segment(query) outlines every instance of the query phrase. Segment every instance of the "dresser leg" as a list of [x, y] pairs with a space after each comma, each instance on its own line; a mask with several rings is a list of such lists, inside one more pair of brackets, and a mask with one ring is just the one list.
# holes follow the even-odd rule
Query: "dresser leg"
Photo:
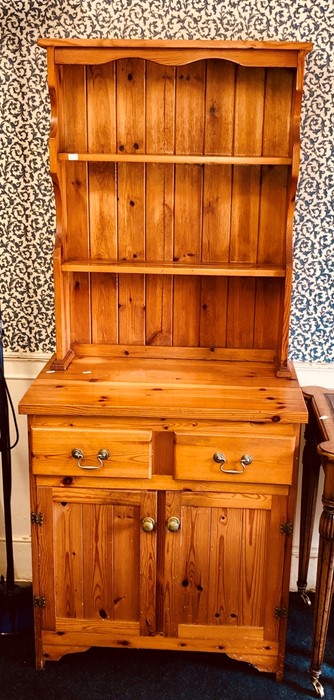
[[306, 592], [308, 570], [315, 514], [317, 498], [319, 477], [321, 462], [317, 452], [317, 442], [312, 429], [311, 421], [305, 430], [305, 444], [302, 461], [303, 463], [302, 486], [300, 523], [299, 562], [297, 586], [298, 592], [305, 604], [311, 605], [310, 599]]
[[333, 593], [334, 542], [334, 502], [324, 500], [324, 509], [320, 519], [319, 530], [320, 535], [319, 546], [317, 578], [316, 589], [314, 615], [314, 622], [312, 652], [310, 671], [311, 681], [318, 696], [323, 698], [324, 694], [324, 690], [319, 680], [323, 660]]

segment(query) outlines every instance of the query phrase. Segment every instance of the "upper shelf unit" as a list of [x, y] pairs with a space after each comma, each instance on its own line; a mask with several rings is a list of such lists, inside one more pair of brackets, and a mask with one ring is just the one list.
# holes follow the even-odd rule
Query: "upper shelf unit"
[[48, 51], [48, 76], [52, 112], [50, 142], [50, 162], [56, 197], [57, 233], [54, 259], [56, 308], [57, 366], [65, 367], [76, 349], [93, 345], [98, 353], [117, 346], [142, 348], [146, 356], [158, 345], [186, 356], [187, 348], [200, 354], [208, 347], [237, 360], [252, 357], [275, 361], [280, 371], [287, 374], [287, 352], [292, 269], [292, 226], [299, 162], [299, 131], [304, 59], [311, 47], [308, 43], [192, 41], [61, 40], [43, 39], [38, 43]]

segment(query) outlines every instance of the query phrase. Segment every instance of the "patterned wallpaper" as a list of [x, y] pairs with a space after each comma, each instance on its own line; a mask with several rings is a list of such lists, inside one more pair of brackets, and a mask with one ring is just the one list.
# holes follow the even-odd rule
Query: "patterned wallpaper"
[[307, 60], [302, 122], [302, 160], [294, 232], [295, 259], [290, 342], [290, 356], [293, 360], [334, 362], [334, 168], [334, 106], [333, 101], [334, 5], [332, 0], [214, 0], [47, 0], [0, 0], [2, 28], [1, 39], [0, 93], [2, 97], [0, 186], [1, 190], [0, 243], [0, 298], [3, 310], [6, 348], [13, 352], [51, 352], [54, 348], [53, 292], [51, 263], [55, 222], [53, 193], [48, 167], [49, 108], [44, 50], [35, 47], [38, 36], [62, 37], [254, 39], [297, 40], [314, 41], [314, 50]]

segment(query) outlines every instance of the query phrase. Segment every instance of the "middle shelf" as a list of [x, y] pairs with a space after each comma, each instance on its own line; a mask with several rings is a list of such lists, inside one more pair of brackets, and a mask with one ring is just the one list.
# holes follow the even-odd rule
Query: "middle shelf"
[[103, 162], [168, 164], [219, 165], [289, 165], [293, 162], [291, 157], [262, 156], [258, 156], [245, 155], [241, 156], [225, 155], [207, 155], [175, 154], [155, 154], [137, 153], [133, 154], [107, 153], [67, 153], [63, 152], [57, 154], [60, 161]]
[[286, 272], [284, 268], [280, 266], [261, 264], [236, 263], [198, 264], [193, 265], [154, 261], [154, 262], [117, 261], [93, 259], [70, 259], [65, 261], [60, 265], [63, 272], [91, 272], [133, 274], [175, 275], [206, 276], [255, 277], [285, 277]]

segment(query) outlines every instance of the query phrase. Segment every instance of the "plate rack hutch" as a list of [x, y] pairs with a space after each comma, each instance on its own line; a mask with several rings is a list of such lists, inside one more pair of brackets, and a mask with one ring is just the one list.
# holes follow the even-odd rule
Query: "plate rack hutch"
[[306, 422], [306, 407], [287, 351], [292, 271], [292, 226], [299, 165], [299, 132], [304, 60], [312, 44], [277, 42], [41, 39], [38, 44], [47, 50], [51, 107], [50, 162], [56, 200], [57, 225], [54, 261], [56, 323], [56, 353], [21, 401], [20, 411], [29, 415], [34, 593], [37, 667], [64, 654], [99, 646], [212, 651], [250, 662], [282, 679], [300, 424]]

